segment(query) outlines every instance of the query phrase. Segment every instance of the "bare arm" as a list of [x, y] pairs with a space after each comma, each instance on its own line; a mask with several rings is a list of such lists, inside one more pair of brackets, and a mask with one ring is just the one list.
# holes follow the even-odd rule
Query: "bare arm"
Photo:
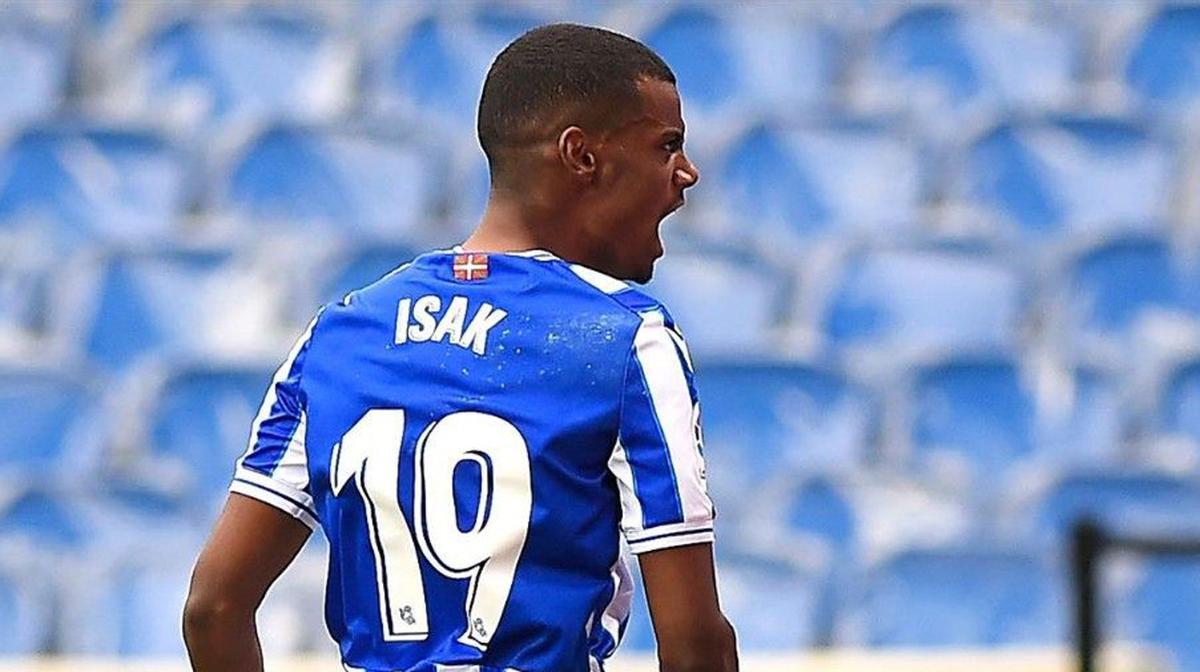
[[647, 552], [638, 556], [658, 647], [660, 668], [664, 672], [737, 672], [738, 666], [734, 630], [719, 609], [711, 544], [704, 543]]
[[234, 493], [229, 498], [212, 534], [196, 563], [183, 616], [183, 631], [193, 670], [197, 672], [260, 672], [262, 668], [261, 652], [254, 620], [256, 611], [267, 590], [299, 552], [310, 534], [309, 528], [280, 510], [251, 498]]

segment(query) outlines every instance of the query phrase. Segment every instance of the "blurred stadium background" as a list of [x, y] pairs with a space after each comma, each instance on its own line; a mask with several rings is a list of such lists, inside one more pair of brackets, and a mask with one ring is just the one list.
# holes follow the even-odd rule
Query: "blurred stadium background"
[[[183, 661], [178, 617], [192, 561], [213, 519], [271, 371], [318, 305], [374, 278], [422, 249], [461, 241], [482, 210], [488, 179], [472, 126], [478, 88], [491, 57], [523, 29], [558, 19], [597, 23], [643, 38], [666, 58], [680, 79], [691, 154], [705, 176], [685, 209], [666, 223], [668, 251], [650, 291], [666, 301], [689, 337], [698, 365], [712, 488], [720, 512], [718, 554], [724, 602], [754, 669], [940, 669], [1067, 669], [1072, 613], [1067, 541], [1071, 522], [1088, 513], [1116, 531], [1200, 534], [1200, 5], [1096, 1], [1092, 2], [413, 2], [225, 3], [118, 0], [0, 1], [0, 508], [0, 653], [13, 671], [61, 656], [132, 671], [128, 656]], [[1152, 644], [1159, 653], [1130, 666], [1200, 672], [1200, 562], [1116, 555], [1102, 567], [1102, 625], [1109, 639]], [[319, 619], [325, 549], [316, 538], [270, 596], [259, 621], [268, 653], [327, 661], [333, 650]], [[652, 651], [649, 622], [639, 606], [624, 648]], [[840, 651], [818, 661], [789, 654]]]

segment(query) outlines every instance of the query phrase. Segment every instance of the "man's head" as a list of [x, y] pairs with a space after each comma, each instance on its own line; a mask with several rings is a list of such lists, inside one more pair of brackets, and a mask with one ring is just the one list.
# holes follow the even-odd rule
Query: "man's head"
[[683, 152], [683, 125], [673, 72], [653, 51], [635, 40], [607, 30], [569, 24], [555, 24], [533, 29], [513, 42], [496, 57], [484, 84], [478, 115], [479, 140], [489, 161], [493, 193], [535, 205], [561, 230], [541, 232], [575, 253], [579, 261], [621, 278], [645, 282], [662, 250], [657, 227], [664, 217], [683, 203], [683, 191], [698, 180], [698, 173]]

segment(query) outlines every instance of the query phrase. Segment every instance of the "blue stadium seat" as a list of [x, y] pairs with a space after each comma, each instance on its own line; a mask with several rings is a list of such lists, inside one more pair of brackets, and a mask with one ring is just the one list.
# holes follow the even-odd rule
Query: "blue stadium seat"
[[1023, 235], [1034, 237], [1061, 234], [1065, 232], [1102, 232], [1118, 230], [1143, 230], [1160, 226], [1168, 216], [1176, 169], [1170, 146], [1136, 125], [1119, 120], [1099, 118], [1055, 118], [1036, 121], [1003, 123], [978, 139], [968, 151], [964, 179], [970, 194], [966, 195]]
[[1146, 100], [1161, 105], [1166, 109], [1174, 109], [1182, 112], [1200, 100], [1200, 64], [1195, 57], [1196, 50], [1200, 48], [1200, 7], [1182, 4], [1177, 6], [1168, 5], [1162, 8], [1150, 22], [1134, 47], [1126, 67], [1125, 78], [1132, 90]]
[[349, 292], [366, 286], [373, 283], [392, 271], [414, 259], [418, 253], [414, 248], [401, 245], [387, 246], [376, 244], [355, 248], [339, 258], [322, 284], [320, 300], [325, 303], [340, 300]]
[[851, 255], [844, 264], [842, 275], [825, 308], [821, 326], [829, 346], [851, 352], [872, 350], [908, 356], [929, 355], [947, 351], [1012, 347], [1023, 318], [1025, 291], [1023, 280], [1004, 260], [974, 251], [932, 248], [867, 250]]
[[132, 71], [140, 90], [142, 111], [178, 113], [199, 124], [268, 119], [329, 119], [346, 107], [351, 95], [353, 79], [349, 51], [339, 47], [317, 21], [302, 16], [253, 12], [235, 16], [212, 16], [179, 20], [151, 36], [141, 48]]
[[680, 93], [687, 103], [693, 102], [703, 108], [713, 108], [738, 97], [742, 92], [743, 83], [739, 81], [732, 50], [724, 33], [726, 27], [719, 16], [703, 7], [686, 6], [669, 15], [642, 39], [670, 64], [679, 82]]
[[[22, 360], [22, 347], [24, 343], [46, 342], [55, 334], [58, 323], [51, 315], [58, 296], [55, 281], [61, 254], [53, 248], [53, 242], [43, 235], [40, 227], [30, 227], [23, 231], [6, 233], [0, 223], [0, 345], [0, 359]], [[39, 354], [47, 352], [49, 347], [36, 348]]]
[[1200, 564], [1193, 558], [1163, 558], [1144, 561], [1131, 588], [1120, 592], [1114, 602], [1108, 619], [1114, 626], [1106, 636], [1115, 639], [1144, 642], [1165, 648], [1174, 659], [1175, 669], [1183, 671], [1200, 670], [1200, 618], [1194, 606], [1200, 602]]
[[861, 600], [854, 613], [854, 643], [874, 647], [991, 647], [1005, 645], [1049, 645], [1062, 641], [1067, 611], [1064, 580], [1053, 575], [1048, 565], [1034, 556], [1012, 551], [973, 548], [903, 551], [868, 574]]
[[69, 65], [66, 36], [54, 28], [23, 20], [5, 20], [0, 17], [0, 62], [7, 64], [0, 72], [0, 91], [5, 92], [0, 98], [0, 128], [10, 128], [18, 124], [54, 116], [65, 92]]
[[823, 599], [828, 576], [820, 570], [802, 570], [771, 560], [730, 554], [719, 556], [717, 561], [720, 567], [719, 586], [722, 608], [732, 623], [738, 624], [738, 643], [745, 651], [773, 651], [788, 652], [813, 646], [821, 635], [821, 624], [829, 618], [822, 612], [828, 605]]
[[742, 486], [762, 485], [771, 479], [794, 474], [853, 473], [868, 461], [868, 452], [876, 426], [876, 404], [869, 394], [835, 371], [799, 364], [776, 363], [700, 365], [697, 375], [706, 448], [715, 493], [718, 497], [726, 482], [731, 486], [723, 499], [733, 505], [747, 496]]
[[416, 238], [433, 227], [440, 190], [440, 167], [415, 139], [363, 129], [339, 129], [321, 130], [279, 126], [263, 133], [246, 148], [218, 190], [216, 208], [258, 226], [297, 225], [350, 236], [373, 239]]
[[785, 502], [786, 512], [785, 516], [788, 529], [826, 541], [839, 555], [842, 560], [848, 559], [854, 552], [861, 522], [849, 493], [829, 478], [816, 478], [804, 482], [792, 492]]
[[758, 125], [732, 144], [720, 166], [720, 181], [724, 190], [725, 216], [738, 224], [737, 230], [768, 236], [807, 236], [840, 232], [879, 235], [909, 229], [918, 218], [923, 196], [923, 167], [914, 143], [890, 132], [885, 124], [853, 121], [798, 128]]
[[1170, 374], [1159, 402], [1159, 428], [1167, 433], [1188, 438], [1200, 446], [1200, 360], [1193, 359], [1181, 364]]
[[98, 656], [149, 656], [182, 658], [185, 654], [181, 623], [182, 606], [186, 599], [190, 573], [199, 547], [175, 547], [165, 544], [156, 550], [94, 563], [73, 577], [64, 577], [61, 589], [72, 597], [64, 606], [59, 629], [72, 634], [62, 644], [65, 653]]
[[1189, 267], [1184, 260], [1174, 255], [1167, 241], [1153, 237], [1131, 236], [1106, 241], [1087, 250], [1076, 259], [1069, 270], [1068, 304], [1064, 308], [1071, 326], [1083, 335], [1093, 335], [1106, 338], [1119, 338], [1126, 335], [1144, 318], [1156, 312], [1195, 316], [1200, 313], [1200, 292], [1197, 288], [1198, 269]]
[[1071, 376], [1069, 388], [1056, 390], [1054, 397], [1039, 404], [1037, 435], [1037, 450], [1049, 465], [1070, 468], [1084, 468], [1093, 469], [1116, 465], [1122, 457], [1124, 433], [1128, 413], [1116, 381], [1104, 372], [1094, 368], [1081, 366], [1067, 374]]
[[387, 109], [435, 108], [440, 113], [454, 115], [465, 124], [469, 114], [473, 115], [478, 103], [476, 92], [482, 83], [482, 79], [471, 80], [479, 71], [478, 64], [463, 63], [464, 57], [455, 52], [461, 42], [436, 19], [431, 17], [416, 23], [396, 46], [385, 55], [377, 67], [375, 87], [379, 105]]
[[986, 501], [996, 490], [1005, 488], [1004, 476], [1010, 474], [1017, 463], [1030, 459], [1035, 449], [1036, 411], [1035, 401], [1023, 385], [1016, 364], [1004, 358], [963, 358], [949, 359], [917, 370], [911, 397], [912, 411], [911, 438], [915, 473], [933, 473], [935, 477], [958, 486], [971, 486], [971, 493]]
[[834, 35], [822, 26], [797, 20], [786, 12], [772, 12], [770, 6], [755, 7], [753, 11], [740, 11], [729, 5], [721, 8], [682, 4], [652, 26], [642, 38], [662, 56], [676, 74], [686, 116], [689, 110], [710, 112], [752, 108], [761, 110], [798, 109], [825, 103], [835, 75], [837, 47]]
[[30, 484], [86, 480], [96, 477], [90, 471], [94, 466], [107, 428], [98, 412], [97, 394], [85, 381], [63, 373], [15, 369], [0, 369], [0, 416], [4, 431], [0, 432], [0, 474], [22, 484]]
[[202, 351], [207, 348], [208, 326], [223, 317], [214, 314], [214, 297], [231, 258], [227, 252], [176, 252], [118, 255], [109, 258], [95, 292], [95, 312], [83, 336], [86, 349], [93, 361], [111, 370], [123, 369], [149, 354], [175, 354]]
[[987, 11], [933, 4], [916, 8], [902, 14], [885, 29], [875, 45], [868, 71], [868, 84], [889, 91], [896, 103], [910, 103], [950, 111], [959, 111], [973, 104], [995, 104], [1018, 108], [1053, 106], [1070, 97], [1076, 71], [1081, 65], [1079, 39], [1064, 26], [1032, 21], [1013, 20]]
[[[724, 552], [718, 542], [717, 549], [718, 581], [722, 610], [737, 629], [739, 649], [744, 652], [792, 652], [816, 644], [819, 633], [823, 593], [827, 576], [820, 569], [806, 570], [756, 556]], [[620, 651], [648, 653], [654, 651], [655, 643], [645, 596], [640, 577], [635, 571], [636, 588], [629, 622]]]
[[547, 17], [526, 7], [490, 3], [481, 6], [466, 20], [453, 20], [432, 16], [417, 21], [378, 55], [372, 67], [370, 83], [376, 106], [386, 112], [397, 112], [449, 118], [458, 130], [473, 126], [481, 88], [492, 59], [507, 43], [529, 29], [546, 22]]
[[93, 241], [109, 241], [137, 245], [163, 240], [175, 232], [188, 199], [187, 164], [184, 155], [157, 134], [135, 130], [70, 128], [36, 128], [20, 134], [0, 155], [0, 222], [30, 219], [51, 232], [63, 248]]
[[11, 657], [29, 657], [41, 654], [49, 647], [53, 633], [53, 597], [46, 567], [39, 562], [40, 558], [25, 547], [0, 542], [0, 621], [6, 625], [0, 629], [0, 656]]
[[250, 428], [270, 383], [272, 371], [268, 368], [232, 367], [212, 367], [196, 365], [177, 369], [158, 387], [150, 413], [148, 449], [141, 459], [147, 462], [141, 472], [152, 475], [155, 471], [179, 475], [178, 494], [201, 512], [213, 511], [222, 499], [232, 478], [235, 462], [246, 449]]
[[1129, 532], [1170, 531], [1195, 533], [1200, 527], [1200, 487], [1191, 481], [1170, 475], [1140, 472], [1136, 469], [1076, 475], [1064, 477], [1050, 487], [1037, 504], [1031, 520], [1034, 536], [1060, 551], [1074, 524], [1084, 518], [1091, 518], [1110, 530]]
[[52, 489], [36, 487], [22, 489], [18, 484], [16, 494], [11, 494], [11, 499], [0, 505], [0, 539], [6, 543], [21, 542], [44, 551], [63, 552], [76, 552], [90, 545], [95, 540], [95, 532], [91, 524], [90, 513], [86, 508], [86, 502], [77, 498], [59, 493]]
[[665, 303], [692, 350], [700, 357], [714, 353], [767, 353], [777, 338], [776, 332], [785, 314], [790, 278], [762, 260], [740, 254], [675, 250], [656, 265], [654, 280], [647, 287], [648, 292]]

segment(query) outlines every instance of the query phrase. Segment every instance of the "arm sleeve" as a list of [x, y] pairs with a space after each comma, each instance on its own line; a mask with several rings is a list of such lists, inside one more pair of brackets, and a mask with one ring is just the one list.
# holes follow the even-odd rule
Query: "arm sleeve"
[[252, 426], [247, 450], [238, 461], [230, 491], [253, 498], [275, 507], [296, 518], [312, 529], [319, 524], [309, 484], [306, 445], [307, 420], [304, 394], [299, 384], [315, 323], [314, 319], [274, 375]]
[[682, 337], [670, 325], [661, 309], [643, 313], [626, 368], [621, 403], [619, 437], [608, 466], [617, 480], [622, 506], [622, 529], [633, 553], [713, 541], [713, 507], [707, 493], [705, 467], [701, 449], [698, 402], [692, 378], [690, 359]]

